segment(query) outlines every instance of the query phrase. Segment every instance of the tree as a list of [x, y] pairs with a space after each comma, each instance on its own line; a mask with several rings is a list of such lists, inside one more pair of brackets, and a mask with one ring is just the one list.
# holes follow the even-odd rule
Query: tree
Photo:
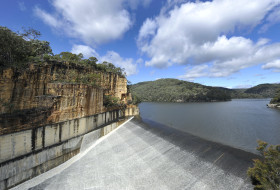
[[89, 57], [89, 59], [91, 62], [96, 64], [98, 60], [96, 57]]
[[262, 157], [262, 160], [256, 159], [254, 161], [254, 165], [253, 167], [248, 169], [247, 173], [250, 177], [254, 186], [255, 186], [254, 190], [279, 190], [280, 188], [280, 145], [267, 147], [268, 143], [262, 141], [258, 141], [258, 145], [257, 149], [260, 153]]
[[59, 55], [60, 58], [64, 61], [76, 63], [79, 63], [82, 59], [83, 58], [83, 54], [81, 53], [80, 53], [77, 55], [70, 52], [61, 52]]
[[141, 99], [137, 96], [136, 95], [132, 95], [132, 103], [133, 105], [137, 105], [141, 103]]
[[88, 59], [88, 63], [91, 67], [96, 68], [96, 66], [98, 59], [95, 57], [89, 57]]
[[45, 55], [43, 54], [52, 55], [52, 50], [49, 44], [49, 42], [45, 41], [36, 40], [32, 40], [30, 41], [31, 45], [31, 51], [33, 52], [31, 52], [33, 56], [42, 56]]
[[0, 66], [8, 66], [15, 62], [22, 62], [26, 61], [29, 54], [29, 45], [26, 40], [22, 39], [24, 38], [13, 32], [9, 29], [5, 27], [0, 26]]
[[33, 29], [25, 30], [25, 32], [21, 34], [20, 33], [16, 33], [5, 27], [0, 26], [0, 67], [13, 66], [22, 66], [28, 62], [29, 60], [32, 61], [35, 57], [39, 57], [42, 59], [45, 54], [51, 55], [52, 54], [52, 50], [50, 47], [49, 42], [45, 41], [41, 41], [36, 39], [40, 36], [40, 32], [37, 31]]
[[276, 93], [274, 97], [270, 102], [271, 104], [275, 104], [280, 103], [280, 89], [278, 89], [278, 91]]
[[31, 28], [27, 29], [23, 29], [23, 33], [16, 33], [5, 27], [0, 26], [0, 69], [7, 67], [23, 68], [27, 68], [27, 64], [31, 62], [42, 61], [62, 61], [67, 62], [74, 63], [81, 66], [90, 67], [94, 69], [99, 70], [103, 72], [109, 72], [125, 77], [124, 69], [117, 67], [111, 63], [107, 62], [103, 62], [102, 64], [97, 64], [98, 59], [95, 57], [91, 57], [88, 59], [83, 59], [83, 53], [75, 54], [68, 52], [62, 52], [54, 56], [49, 42], [45, 41], [38, 40], [41, 34], [40, 32], [36, 30]]
[[36, 30], [32, 28], [28, 28], [28, 29], [23, 28], [24, 33], [22, 33], [18, 32], [18, 35], [23, 37], [24, 39], [28, 41], [29, 40], [33, 40], [38, 39], [41, 35], [40, 31]]

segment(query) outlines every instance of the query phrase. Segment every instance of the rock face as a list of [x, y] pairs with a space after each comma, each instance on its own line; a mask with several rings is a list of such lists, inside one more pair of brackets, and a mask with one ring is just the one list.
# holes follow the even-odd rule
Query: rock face
[[[0, 190], [10, 188], [57, 166], [79, 153], [84, 137], [90, 135], [89, 139], [93, 142], [118, 127], [118, 121], [125, 116], [134, 115], [139, 113], [137, 106], [131, 105], [126, 105], [131, 96], [127, 92], [127, 79], [112, 73], [106, 73], [75, 65], [53, 62], [51, 63], [42, 63], [39, 65], [30, 65], [30, 67], [20, 71], [13, 69], [8, 69], [0, 71]], [[122, 100], [125, 106], [121, 107], [114, 107], [106, 108], [103, 104], [103, 95], [110, 95], [118, 98]]]
[[35, 125], [40, 126], [92, 115], [107, 111], [103, 104], [103, 94], [110, 95], [123, 99], [127, 93], [126, 85], [127, 81], [125, 78], [113, 73], [104, 73], [68, 64], [57, 63], [53, 62], [39, 65], [32, 65], [24, 71], [20, 72], [14, 69], [4, 69], [0, 75], [0, 135], [31, 128]]

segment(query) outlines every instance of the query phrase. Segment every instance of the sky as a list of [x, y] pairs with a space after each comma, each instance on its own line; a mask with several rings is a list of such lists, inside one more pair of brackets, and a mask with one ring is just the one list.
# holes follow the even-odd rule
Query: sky
[[210, 1], [188, 0], [0, 0], [0, 25], [15, 31], [21, 31], [23, 27], [27, 28], [31, 27], [41, 32], [40, 40], [49, 41], [55, 55], [65, 51], [84, 54], [85, 59], [94, 55], [100, 62], [107, 61], [125, 69], [129, 81], [133, 84], [144, 81], [150, 81], [165, 78], [173, 78], [213, 86], [220, 86], [230, 88], [246, 88], [264, 83], [280, 83], [280, 0], [214, 0]]

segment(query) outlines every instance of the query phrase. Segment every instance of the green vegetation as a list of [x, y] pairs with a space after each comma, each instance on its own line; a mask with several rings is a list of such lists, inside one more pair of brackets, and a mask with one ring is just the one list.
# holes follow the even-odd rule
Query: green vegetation
[[106, 108], [117, 107], [121, 108], [125, 108], [127, 106], [117, 97], [116, 97], [109, 95], [104, 95], [103, 100], [103, 104]]
[[262, 141], [258, 141], [258, 145], [257, 149], [260, 153], [262, 157], [262, 161], [258, 159], [254, 160], [254, 165], [253, 167], [248, 169], [247, 173], [250, 177], [254, 186], [254, 190], [279, 190], [280, 188], [280, 145], [267, 147], [268, 145], [267, 143]]
[[280, 84], [262, 84], [246, 89], [227, 89], [233, 99], [244, 98], [270, 98], [274, 97], [277, 89], [280, 88]]
[[274, 97], [270, 102], [272, 104], [279, 104], [280, 102], [280, 89], [278, 89]]
[[132, 94], [139, 97], [140, 101], [166, 102], [189, 102], [210, 101], [223, 101], [230, 100], [230, 93], [228, 93], [226, 89], [222, 88], [210, 87], [195, 83], [188, 82], [175, 79], [162, 79], [154, 81], [143, 82], [133, 85], [130, 87]]
[[49, 42], [45, 41], [40, 41], [37, 39], [41, 33], [33, 29], [25, 30], [23, 34], [16, 33], [5, 27], [0, 26], [0, 68], [7, 67], [16, 67], [25, 66], [27, 62], [33, 59], [43, 58], [44, 55], [52, 55], [52, 51], [49, 45]]
[[132, 100], [131, 104], [136, 105], [140, 104], [141, 103], [141, 99], [137, 96], [136, 95], [132, 95]]
[[[66, 75], [59, 74], [61, 73], [56, 73], [56, 78], [54, 81], [67, 83], [78, 84], [85, 84], [93, 86], [97, 86], [98, 82], [99, 80], [100, 82], [101, 77], [100, 73], [80, 73], [76, 70], [69, 70]], [[66, 78], [60, 78], [64, 76], [68, 77]]]
[[[280, 88], [280, 84], [261, 84], [251, 88], [247, 89], [230, 89], [219, 87], [213, 87], [205, 86], [200, 84], [173, 79], [161, 79], [154, 81], [143, 82], [133, 85], [128, 85], [133, 95], [139, 97], [140, 101], [167, 102], [186, 102], [209, 101], [224, 101], [229, 100], [233, 98], [269, 98], [275, 96], [276, 90]], [[273, 99], [273, 103], [279, 101], [279, 97], [280, 91], [277, 96]]]
[[262, 99], [263, 98], [270, 98], [274, 97], [277, 90], [278, 89], [280, 88], [280, 84], [262, 84], [255, 86], [251, 88], [245, 90], [244, 93], [247, 94], [256, 95], [260, 95]]
[[39, 63], [55, 61], [56, 62], [60, 62], [63, 64], [68, 64], [70, 63], [81, 67], [88, 68], [104, 72], [107, 72], [117, 74], [122, 77], [126, 76], [124, 69], [115, 66], [111, 63], [107, 62], [97, 63], [97, 58], [91, 57], [87, 59], [83, 59], [83, 55], [81, 53], [77, 55], [70, 52], [62, 52], [59, 54], [54, 55], [48, 41], [41, 41], [37, 39], [41, 35], [40, 32], [33, 29], [24, 30], [24, 33], [16, 33], [5, 27], [0, 26], [0, 70], [2, 69], [11, 67], [16, 68], [20, 71], [26, 69], [29, 63]]

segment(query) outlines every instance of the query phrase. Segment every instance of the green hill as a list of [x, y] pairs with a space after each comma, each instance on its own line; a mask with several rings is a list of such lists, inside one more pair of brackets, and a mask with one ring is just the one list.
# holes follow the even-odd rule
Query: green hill
[[173, 79], [161, 79], [154, 81], [142, 82], [131, 86], [131, 90], [132, 94], [138, 96], [142, 101], [161, 102], [189, 102], [212, 101], [225, 101], [231, 99], [228, 89], [222, 88], [205, 86], [200, 84]]
[[249, 94], [258, 94], [265, 98], [271, 98], [275, 96], [276, 90], [280, 88], [280, 84], [262, 84], [255, 86], [244, 91], [244, 93]]
[[251, 88], [247, 89], [230, 89], [219, 87], [212, 87], [203, 85], [196, 83], [189, 82], [176, 79], [158, 79], [160, 80], [153, 81], [141, 82], [130, 86], [132, 94], [137, 96], [141, 101], [156, 102], [191, 102], [214, 101], [225, 101], [230, 100], [233, 98], [269, 98], [274, 97], [278, 88], [280, 88], [280, 84], [261, 84]]

